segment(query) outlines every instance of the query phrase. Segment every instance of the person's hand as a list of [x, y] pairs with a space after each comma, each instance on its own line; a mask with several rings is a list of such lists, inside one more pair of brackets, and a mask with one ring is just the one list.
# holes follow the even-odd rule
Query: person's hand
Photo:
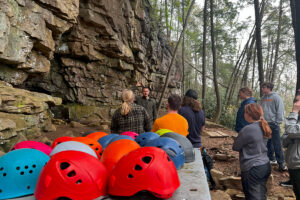
[[298, 113], [300, 110], [300, 101], [296, 101], [295, 103], [294, 101], [292, 112]]

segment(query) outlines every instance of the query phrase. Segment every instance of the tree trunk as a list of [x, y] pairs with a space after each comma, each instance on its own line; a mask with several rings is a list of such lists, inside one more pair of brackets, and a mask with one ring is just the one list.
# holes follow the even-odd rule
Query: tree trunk
[[266, 67], [265, 72], [266, 70], [265, 80], [269, 82], [270, 82], [270, 77], [272, 72], [270, 71], [272, 71], [272, 67], [274, 52], [274, 44], [273, 46], [274, 42], [274, 38], [275, 37], [271, 36], [271, 47], [272, 45], [271, 50], [271, 55], [269, 65]]
[[290, 0], [291, 11], [292, 13], [292, 18], [293, 26], [295, 34], [295, 45], [296, 53], [297, 71], [297, 79], [296, 90], [299, 89], [300, 89], [300, 4], [299, 0]]
[[[254, 0], [255, 16], [256, 34], [256, 41], [257, 55], [258, 65], [259, 77], [260, 87], [264, 80], [263, 64], [262, 49], [261, 32], [261, 20], [263, 17], [264, 16], [260, 16], [259, 5], [259, 0]], [[264, 4], [262, 4], [262, 11], [263, 10]], [[262, 93], [260, 89], [260, 93], [262, 97]], [[261, 90], [261, 87], [260, 88]]]
[[[173, 22], [172, 24], [173, 20], [174, 6], [174, 0], [172, 0], [171, 3], [171, 11], [170, 22], [169, 23], [172, 28]], [[169, 40], [171, 40], [172, 30], [170, 30], [170, 33]]]
[[248, 86], [248, 77], [250, 62], [252, 56], [254, 43], [255, 43], [255, 37], [253, 36], [250, 46], [248, 50], [246, 61], [246, 65], [242, 79], [241, 86]]
[[255, 26], [254, 26], [250, 34], [247, 42], [244, 47], [244, 48], [239, 57], [232, 72], [229, 80], [228, 87], [226, 90], [224, 98], [225, 100], [224, 104], [227, 105], [228, 105], [231, 97], [230, 96], [232, 89], [234, 77], [235, 77], [237, 72], [239, 69], [240, 64], [243, 60], [246, 52], [247, 51], [250, 40], [252, 37], [253, 32], [255, 28]]
[[211, 46], [213, 58], [213, 79], [216, 96], [217, 104], [216, 112], [213, 118], [213, 121], [216, 122], [219, 118], [221, 114], [221, 102], [218, 85], [217, 78], [217, 70], [216, 51], [214, 37], [215, 32], [214, 31], [214, 10], [214, 0], [210, 0], [210, 16], [211, 34]]
[[277, 65], [279, 50], [280, 41], [281, 31], [282, 22], [283, 6], [283, 0], [280, 0], [279, 7], [279, 18], [277, 32], [276, 44], [275, 51], [274, 62], [270, 80], [273, 84], [274, 83], [276, 76], [275, 78], [277, 71]]
[[183, 34], [183, 32], [185, 32], [187, 25], [188, 19], [192, 9], [195, 2], [195, 0], [192, 0], [192, 1], [189, 8], [184, 22], [184, 26], [182, 31], [179, 37], [179, 39], [176, 44], [174, 52], [172, 56], [171, 63], [170, 63], [166, 78], [165, 82], [160, 99], [159, 98], [158, 108], [158, 112], [159, 112], [162, 102], [164, 96], [166, 91], [166, 89], [168, 85], [171, 71], [175, 58], [178, 48], [179, 45], [181, 41]]
[[166, 33], [168, 39], [170, 39], [170, 35], [169, 22], [169, 18], [168, 7], [168, 3], [167, 2], [169, 1], [165, 0], [165, 19]]
[[[185, 58], [183, 57], [185, 57], [184, 52], [185, 54], [185, 34], [183, 31], [182, 35], [183, 33], [182, 38], [182, 94], [186, 93], [185, 92], [185, 67], [184, 62]], [[185, 14], [184, 9], [185, 11], [185, 5], [184, 0], [181, 1], [182, 9], [182, 21], [184, 22]], [[181, 25], [184, 27], [184, 23]]]
[[207, 14], [208, 16], [207, 8], [208, 0], [205, 0], [204, 3], [203, 21], [203, 38], [202, 61], [202, 103], [203, 109], [205, 109], [205, 105], [206, 87], [206, 44], [207, 26]]
[[256, 46], [255, 44], [254, 49], [253, 56], [254, 54], [253, 59], [253, 65], [252, 78], [252, 82], [251, 86], [252, 90], [254, 89], [254, 85], [255, 75], [255, 70], [256, 56], [255, 57], [256, 53]]

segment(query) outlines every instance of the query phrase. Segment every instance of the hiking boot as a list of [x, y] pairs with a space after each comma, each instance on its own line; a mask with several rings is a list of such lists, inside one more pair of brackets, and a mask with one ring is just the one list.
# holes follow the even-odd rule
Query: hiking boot
[[293, 186], [290, 179], [287, 181], [280, 181], [279, 185], [283, 187], [293, 187]]
[[282, 172], [284, 172], [288, 170], [286, 166], [284, 165], [280, 165], [279, 167], [279, 171]]
[[270, 160], [270, 164], [273, 165], [277, 165], [277, 161], [275, 160]]

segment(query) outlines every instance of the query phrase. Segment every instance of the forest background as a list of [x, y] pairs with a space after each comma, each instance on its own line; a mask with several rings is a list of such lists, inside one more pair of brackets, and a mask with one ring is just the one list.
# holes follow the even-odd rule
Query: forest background
[[292, 20], [291, 7], [293, 0], [242, 0], [238, 1], [234, 0], [150, 0], [153, 11], [153, 16], [159, 21], [170, 44], [174, 46], [178, 44], [178, 50], [175, 54], [176, 60], [181, 63], [183, 69], [182, 90], [183, 95], [187, 89], [195, 89], [199, 94], [201, 102], [208, 118], [212, 119], [230, 128], [234, 128], [236, 113], [239, 106], [238, 92], [241, 87], [250, 87], [254, 92], [254, 97], [259, 101], [261, 95], [260, 84], [265, 81], [271, 82], [275, 85], [273, 91], [278, 92], [284, 102], [286, 115], [290, 112], [297, 82], [297, 68], [295, 50], [295, 39]]

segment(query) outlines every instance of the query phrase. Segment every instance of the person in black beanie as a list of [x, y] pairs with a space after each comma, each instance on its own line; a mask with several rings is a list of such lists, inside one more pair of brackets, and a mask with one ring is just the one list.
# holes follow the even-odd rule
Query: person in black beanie
[[205, 114], [202, 108], [200, 101], [196, 99], [198, 99], [198, 95], [196, 91], [191, 89], [189, 89], [183, 98], [182, 106], [179, 111], [178, 113], [181, 115], [188, 121], [189, 129], [188, 128], [189, 133], [187, 137], [193, 145], [194, 148], [198, 148], [202, 146], [201, 138], [201, 134], [205, 127]]

